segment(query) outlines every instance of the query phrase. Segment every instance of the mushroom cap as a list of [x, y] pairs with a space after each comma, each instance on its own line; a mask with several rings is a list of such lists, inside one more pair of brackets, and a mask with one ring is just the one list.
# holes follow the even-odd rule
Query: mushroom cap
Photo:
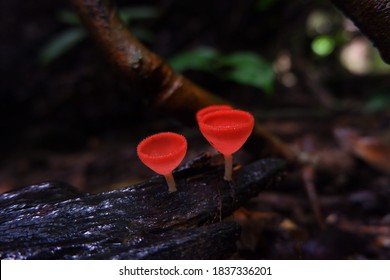
[[172, 172], [182, 161], [186, 153], [187, 149], [187, 142], [184, 136], [176, 133], [168, 132], [161, 132], [148, 137], [139, 143], [137, 147], [137, 153], [141, 161], [148, 167], [157, 173], [162, 175], [166, 175]]
[[223, 154], [228, 155], [232, 154], [241, 148], [252, 132], [254, 125], [254, 116], [248, 112], [240, 110], [223, 110], [209, 113], [203, 117], [199, 123], [200, 130], [204, 136], [214, 148]]
[[196, 119], [198, 123], [199, 123], [202, 118], [207, 114], [211, 113], [212, 112], [224, 110], [230, 110], [234, 108], [229, 105], [211, 105], [206, 107], [205, 107], [199, 110], [196, 114]]

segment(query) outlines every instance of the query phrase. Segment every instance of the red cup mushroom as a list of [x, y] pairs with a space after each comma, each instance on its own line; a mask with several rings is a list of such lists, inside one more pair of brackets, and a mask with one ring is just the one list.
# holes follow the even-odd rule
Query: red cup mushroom
[[182, 135], [170, 132], [161, 132], [148, 137], [139, 143], [137, 147], [137, 153], [141, 161], [148, 167], [157, 173], [164, 176], [167, 182], [169, 188], [169, 192], [176, 192], [176, 184], [173, 177], [172, 172], [182, 161], [187, 151], [187, 141]]
[[205, 107], [199, 110], [196, 114], [196, 119], [198, 123], [200, 122], [201, 118], [202, 118], [207, 114], [212, 112], [225, 110], [229, 110], [234, 109], [229, 105], [211, 105], [206, 107]]
[[228, 181], [232, 180], [232, 174], [233, 154], [241, 148], [252, 132], [254, 125], [254, 117], [249, 112], [238, 110], [223, 110], [219, 111], [213, 112], [207, 114], [200, 120], [199, 125], [201, 132], [211, 145], [217, 150], [224, 155], [225, 161], [225, 172], [224, 179]]

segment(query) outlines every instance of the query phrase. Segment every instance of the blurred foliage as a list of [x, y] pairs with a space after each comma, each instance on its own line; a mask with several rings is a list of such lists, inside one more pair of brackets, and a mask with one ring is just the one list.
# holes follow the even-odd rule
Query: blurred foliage
[[275, 77], [273, 69], [271, 64], [263, 59], [260, 55], [254, 53], [248, 52], [241, 52], [239, 53], [235, 53], [222, 57], [220, 61], [224, 66], [228, 66], [228, 70], [224, 72], [223, 76], [231, 80], [235, 81], [239, 83], [248, 85], [256, 87], [262, 89], [267, 93], [271, 93], [273, 88], [272, 89], [273, 82]]
[[273, 88], [273, 84], [275, 76], [272, 66], [272, 64], [256, 53], [250, 52], [238, 52], [230, 54], [222, 54], [212, 48], [203, 47], [192, 50], [183, 52], [176, 55], [169, 60], [170, 65], [177, 71], [182, 72], [186, 70], [195, 70], [209, 72], [221, 78], [230, 80], [238, 83], [255, 87], [261, 89], [267, 93], [271, 93]]
[[73, 28], [66, 30], [59, 34], [50, 42], [43, 48], [39, 55], [39, 59], [41, 63], [46, 65], [50, 63], [71, 49], [86, 37], [86, 31], [82, 27], [78, 28]]
[[279, 1], [275, 0], [258, 0], [256, 6], [257, 10], [260, 11], [265, 11], [274, 5]]
[[[329, 3], [323, 0], [301, 1], [288, 2], [279, 0], [264, 0], [244, 1], [237, 4], [227, 2], [222, 5], [212, 5], [205, 11], [199, 7], [204, 6], [207, 1], [182, 3], [177, 0], [167, 4], [161, 3], [154, 6], [119, 6], [119, 12], [123, 21], [131, 25], [131, 30], [136, 37], [146, 43], [150, 43], [153, 50], [165, 57], [171, 57], [168, 61], [176, 71], [181, 72], [190, 70], [210, 73], [221, 80], [226, 80], [259, 89], [269, 94], [275, 90], [275, 85], [281, 85], [287, 91], [301, 90], [303, 81], [301, 75], [319, 77], [318, 82], [324, 87], [345, 75], [381, 75], [390, 73], [390, 67], [381, 60], [372, 44], [362, 36], [355, 26]], [[85, 38], [85, 32], [76, 13], [72, 12], [61, 12], [58, 16], [58, 20], [70, 27], [60, 33], [56, 34], [40, 52], [40, 61], [44, 64], [49, 64], [70, 50]], [[371, 100], [366, 104], [387, 104], [385, 99], [379, 98]], [[367, 105], [368, 111], [380, 110], [380, 106]], [[279, 69], [281, 58], [283, 58], [285, 65]], [[217, 22], [215, 18], [216, 13], [220, 13]], [[198, 47], [206, 44], [211, 47]], [[148, 18], [154, 21], [147, 22]], [[123, 1], [122, 5], [128, 4]]]
[[317, 56], [324, 58], [330, 55], [338, 48], [339, 48], [348, 41], [349, 34], [345, 32], [345, 31], [342, 27], [344, 19], [337, 14], [329, 11], [325, 11], [320, 9], [314, 9], [308, 16], [306, 22], [306, 32], [311, 41], [311, 49], [313, 53]]
[[[368, 40], [361, 36], [360, 31], [356, 28], [352, 22], [333, 10], [328, 10], [317, 8], [309, 13], [306, 22], [306, 33], [311, 42], [311, 51], [317, 56], [322, 58], [322, 64], [327, 58], [330, 62], [335, 59], [338, 59], [342, 67], [353, 73], [362, 74], [366, 74], [369, 72], [386, 73], [390, 73], [390, 67], [383, 62], [382, 59], [378, 59], [377, 51]], [[350, 67], [350, 65], [368, 65], [355, 71], [355, 67]], [[332, 53], [336, 55], [328, 58]], [[355, 40], [360, 38], [363, 40]]]
[[58, 18], [60, 22], [71, 25], [79, 25], [81, 24], [79, 16], [78, 17], [77, 13], [68, 11], [62, 11], [58, 14]]
[[131, 21], [138, 20], [144, 20], [158, 17], [159, 16], [159, 12], [157, 8], [148, 6], [135, 6], [131, 7], [126, 7], [120, 8], [119, 13], [120, 16], [122, 20], [126, 23], [130, 23]]
[[[63, 23], [71, 26], [73, 28], [62, 31], [49, 41], [42, 49], [39, 54], [39, 60], [42, 64], [47, 65], [63, 55], [74, 47], [84, 39], [85, 39], [87, 34], [84, 28], [80, 23], [80, 20], [76, 12], [62, 11], [58, 16], [58, 20]], [[143, 20], [157, 17], [160, 14], [156, 8], [147, 6], [136, 6], [132, 7], [124, 7], [119, 10], [119, 14], [122, 20], [127, 24], [137, 20]], [[143, 28], [133, 28], [132, 31], [135, 36], [142, 41], [149, 42], [153, 40], [153, 35], [147, 30]]]
[[173, 69], [179, 72], [182, 72], [189, 69], [194, 70], [204, 71], [211, 72], [215, 69], [215, 65], [217, 62], [220, 55], [215, 49], [207, 47], [200, 47], [194, 50], [186, 51], [182, 52], [169, 59], [169, 62]]
[[390, 108], [390, 95], [385, 91], [381, 91], [373, 96], [372, 98], [368, 100], [364, 107], [364, 111], [368, 113], [375, 113], [386, 110]]
[[320, 56], [327, 56], [331, 54], [335, 48], [336, 42], [334, 38], [330, 36], [326, 35], [321, 35], [314, 38], [311, 45], [312, 51], [316, 54]]

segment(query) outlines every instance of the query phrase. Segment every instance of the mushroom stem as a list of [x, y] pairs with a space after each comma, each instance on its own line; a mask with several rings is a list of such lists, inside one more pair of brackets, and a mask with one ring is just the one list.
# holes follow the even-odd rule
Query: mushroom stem
[[175, 181], [173, 176], [172, 173], [170, 173], [165, 175], [164, 175], [169, 188], [169, 192], [176, 192], [177, 190]]
[[225, 169], [224, 180], [229, 181], [233, 180], [232, 179], [232, 175], [233, 159], [233, 155], [231, 154], [227, 154], [229, 155], [224, 155], [225, 165]]

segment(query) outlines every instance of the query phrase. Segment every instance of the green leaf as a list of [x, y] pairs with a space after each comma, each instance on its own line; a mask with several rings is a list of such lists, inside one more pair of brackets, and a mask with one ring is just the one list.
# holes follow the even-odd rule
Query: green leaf
[[271, 93], [273, 87], [273, 83], [275, 76], [272, 66], [269, 62], [265, 61], [262, 57], [254, 53], [248, 52], [239, 52], [241, 53], [236, 53], [222, 57], [220, 60], [221, 65], [226, 66], [230, 66], [230, 68], [224, 73], [224, 77], [242, 84], [253, 86], [259, 88], [263, 90], [267, 93]]
[[179, 72], [190, 69], [194, 70], [209, 71], [213, 71], [215, 67], [214, 63], [219, 56], [218, 52], [212, 48], [202, 47], [204, 48], [198, 48], [193, 50], [180, 53], [169, 60], [171, 67], [175, 70]]
[[48, 64], [50, 63], [68, 51], [83, 39], [86, 37], [86, 33], [83, 29], [79, 28], [75, 28], [64, 31], [58, 35], [43, 48], [39, 55], [39, 59], [42, 64]]
[[159, 15], [159, 11], [156, 8], [147, 6], [134, 6], [132, 7], [128, 7], [120, 8], [119, 11], [119, 15], [122, 20], [127, 23], [128, 23], [133, 20], [138, 20], [155, 18]]
[[247, 52], [241, 52], [228, 55], [223, 55], [217, 52], [215, 49], [203, 47], [189, 51], [183, 52], [171, 58], [169, 62], [174, 70], [181, 72], [189, 69], [210, 72], [238, 83], [253, 86], [261, 89], [268, 93], [272, 91], [273, 87], [273, 83], [275, 75], [271, 64], [255, 53]]

